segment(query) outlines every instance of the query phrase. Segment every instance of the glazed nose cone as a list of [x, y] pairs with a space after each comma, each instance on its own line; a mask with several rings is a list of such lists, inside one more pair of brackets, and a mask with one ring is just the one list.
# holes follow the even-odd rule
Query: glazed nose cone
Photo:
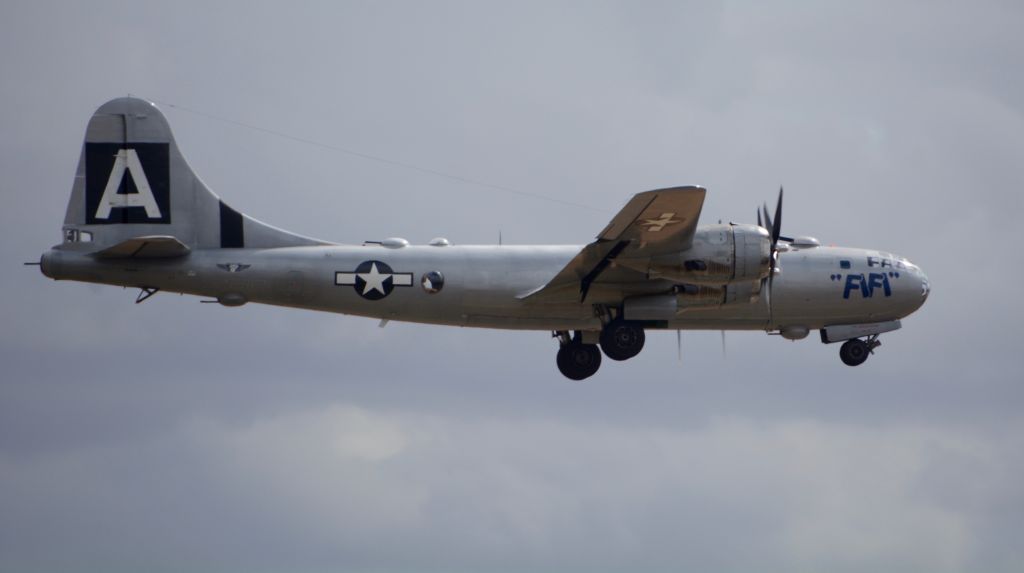
[[923, 271], [919, 269], [919, 280], [920, 280], [922, 289], [921, 294], [921, 302], [922, 305], [927, 298], [930, 292], [930, 285], [928, 279], [926, 275]]
[[921, 268], [915, 265], [911, 267], [911, 268], [920, 290], [920, 295], [915, 300], [915, 306], [911, 312], [915, 311], [921, 307], [927, 299], [930, 293], [930, 284], [927, 276]]

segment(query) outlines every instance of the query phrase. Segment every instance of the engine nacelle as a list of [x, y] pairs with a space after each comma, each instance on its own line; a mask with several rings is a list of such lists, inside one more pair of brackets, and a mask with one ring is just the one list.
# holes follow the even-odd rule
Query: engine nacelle
[[754, 225], [709, 225], [697, 230], [690, 248], [682, 252], [656, 257], [631, 266], [630, 261], [619, 259], [617, 263], [645, 272], [652, 278], [663, 278], [674, 282], [701, 285], [721, 285], [759, 281], [769, 275], [771, 262], [771, 241], [768, 233], [764, 228]]
[[759, 299], [761, 288], [761, 281], [754, 281], [715, 286], [709, 285], [696, 285], [690, 284], [677, 286], [673, 294], [634, 297], [626, 299], [623, 304], [623, 315], [626, 320], [671, 320], [688, 309], [707, 308], [716, 308], [735, 305], [743, 305], [755, 302]]

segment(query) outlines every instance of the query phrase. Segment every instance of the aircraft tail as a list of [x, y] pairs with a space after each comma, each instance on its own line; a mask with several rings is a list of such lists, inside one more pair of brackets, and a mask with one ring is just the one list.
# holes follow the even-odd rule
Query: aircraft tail
[[108, 255], [126, 250], [133, 244], [148, 245], [152, 253], [184, 254], [193, 249], [222, 248], [267, 248], [327, 244], [321, 241], [293, 234], [255, 220], [233, 209], [207, 188], [190, 167], [178, 149], [166, 118], [153, 103], [137, 98], [126, 97], [112, 100], [101, 106], [89, 120], [63, 228], [64, 243], [91, 243], [87, 250]]

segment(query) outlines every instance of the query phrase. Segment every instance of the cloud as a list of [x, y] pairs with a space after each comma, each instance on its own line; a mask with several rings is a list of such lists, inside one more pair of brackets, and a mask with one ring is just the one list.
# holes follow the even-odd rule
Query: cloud
[[[133, 563], [158, 563], [171, 568], [226, 563], [236, 566], [373, 568], [390, 570], [661, 569], [808, 571], [918, 570], [959, 572], [978, 562], [977, 506], [995, 502], [1015, 485], [997, 478], [1019, 464], [1018, 439], [919, 424], [870, 427], [803, 419], [757, 423], [738, 418], [718, 418], [691, 430], [524, 418], [477, 420], [410, 411], [375, 410], [344, 403], [332, 403], [240, 424], [200, 417], [182, 423], [165, 435], [137, 442], [0, 461], [0, 484], [8, 497], [7, 510], [22, 519], [3, 552], [7, 567], [31, 569], [33, 545], [16, 542], [46, 538], [44, 532], [75, 541], [55, 568], [128, 567]], [[989, 485], [965, 494], [960, 483], [935, 484], [934, 475], [971, 475]], [[142, 538], [173, 531], [171, 543], [123, 545], [124, 538]], [[209, 537], [226, 529], [227, 538], [248, 548], [236, 556]], [[38, 487], [69, 474], [77, 476], [76, 487]]]

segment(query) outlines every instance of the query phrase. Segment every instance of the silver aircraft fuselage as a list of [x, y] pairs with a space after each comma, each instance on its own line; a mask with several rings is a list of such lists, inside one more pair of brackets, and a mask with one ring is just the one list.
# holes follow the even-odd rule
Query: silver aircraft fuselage
[[[42, 271], [51, 278], [155, 289], [208, 297], [230, 303], [252, 302], [391, 320], [474, 327], [539, 330], [599, 330], [603, 325], [591, 305], [619, 299], [614, 286], [601, 286], [589, 295], [586, 303], [534, 303], [522, 297], [547, 282], [579, 252], [582, 246], [409, 246], [389, 248], [378, 245], [356, 246], [314, 246], [261, 249], [195, 250], [186, 258], [159, 260], [118, 259], [106, 261], [69, 249], [51, 250], [42, 257]], [[781, 251], [770, 295], [745, 305], [686, 309], [673, 318], [647, 327], [670, 329], [779, 330], [794, 326], [814, 330], [830, 324], [872, 323], [901, 319], [918, 309], [925, 301], [929, 287], [924, 273], [907, 259], [878, 251], [838, 247], [815, 246]], [[351, 273], [364, 261], [382, 261], [396, 274], [411, 274], [410, 285], [393, 286], [390, 294], [376, 301], [362, 297], [356, 285], [337, 284], [337, 273]], [[444, 287], [434, 294], [421, 287], [422, 276], [437, 271], [444, 277]], [[651, 280], [648, 287], [651, 295], [673, 288], [670, 281]]]

